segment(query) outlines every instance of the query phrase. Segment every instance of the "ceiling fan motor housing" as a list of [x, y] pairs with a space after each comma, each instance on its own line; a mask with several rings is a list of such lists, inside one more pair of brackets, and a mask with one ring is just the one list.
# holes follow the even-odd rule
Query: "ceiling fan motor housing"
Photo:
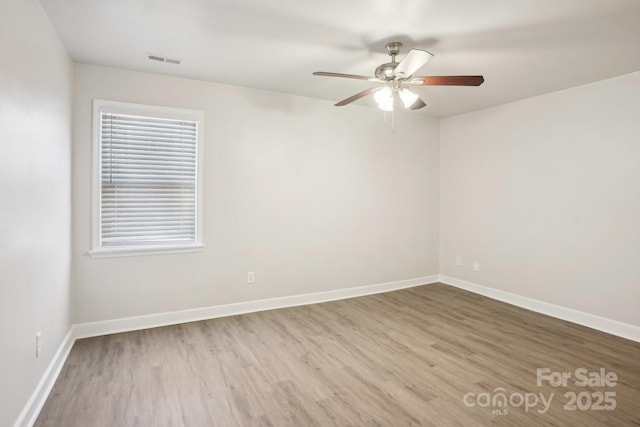
[[383, 80], [387, 80], [394, 79], [394, 75], [393, 73], [398, 64], [397, 62], [391, 62], [389, 63], [385, 63], [377, 67], [375, 71], [375, 75], [377, 79]]

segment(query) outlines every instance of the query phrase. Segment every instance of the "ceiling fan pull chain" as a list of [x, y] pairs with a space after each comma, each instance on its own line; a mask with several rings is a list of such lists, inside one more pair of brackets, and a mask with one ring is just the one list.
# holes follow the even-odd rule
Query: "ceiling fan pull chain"
[[392, 135], [394, 133], [395, 125], [395, 110], [394, 108], [391, 112], [391, 131]]

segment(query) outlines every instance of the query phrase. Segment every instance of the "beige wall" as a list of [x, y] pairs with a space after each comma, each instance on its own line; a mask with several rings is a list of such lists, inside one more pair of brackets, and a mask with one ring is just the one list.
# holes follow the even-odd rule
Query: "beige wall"
[[[439, 121], [415, 114], [398, 114], [394, 134], [380, 111], [354, 106], [338, 108], [326, 101], [212, 83], [78, 64], [75, 68], [75, 96], [73, 166], [73, 252], [76, 322], [86, 322], [344, 288], [414, 278], [437, 273], [439, 172]], [[90, 241], [91, 125], [91, 102], [93, 98], [204, 110], [205, 114], [204, 178], [204, 251], [200, 253], [97, 259], [87, 257]], [[247, 271], [256, 273], [256, 285], [244, 285]]]
[[[39, 3], [33, 0], [9, 0], [3, 2], [0, 19], [0, 176], [0, 426], [13, 425], [70, 327], [70, 223], [71, 213], [70, 190], [70, 173], [72, 64]], [[42, 330], [42, 352], [37, 359], [35, 353], [35, 334]]]
[[[640, 72], [448, 119], [441, 120], [441, 226], [440, 273], [464, 280], [635, 325], [640, 325]], [[480, 262], [480, 272], [472, 272], [472, 261]], [[455, 256], [463, 257], [463, 267], [455, 266]]]

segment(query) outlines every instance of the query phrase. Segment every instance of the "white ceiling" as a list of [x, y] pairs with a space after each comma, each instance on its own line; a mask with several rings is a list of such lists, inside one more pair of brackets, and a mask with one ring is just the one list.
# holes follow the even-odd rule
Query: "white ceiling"
[[[389, 58], [384, 51], [385, 42], [395, 40], [405, 42], [404, 54], [411, 46], [430, 50], [435, 56], [417, 75], [450, 75], [483, 74], [486, 82], [480, 87], [424, 87], [416, 89], [427, 103], [426, 113], [435, 117], [444, 117], [558, 90], [640, 70], [640, 0], [326, 0], [320, 1], [292, 0], [40, 0], [71, 55], [77, 61], [122, 68], [187, 77], [338, 101], [371, 86], [371, 82], [312, 76], [313, 70], [372, 75], [375, 67]], [[154, 63], [146, 59], [145, 53], [154, 53], [182, 59], [182, 65]]]

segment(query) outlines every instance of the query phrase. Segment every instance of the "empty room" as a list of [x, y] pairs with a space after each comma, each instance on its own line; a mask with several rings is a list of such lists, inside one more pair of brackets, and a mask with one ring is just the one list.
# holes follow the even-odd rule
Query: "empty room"
[[636, 0], [423, 0], [327, 2], [234, 0], [2, 0], [0, 18], [0, 427], [413, 426], [640, 426], [640, 2]]

